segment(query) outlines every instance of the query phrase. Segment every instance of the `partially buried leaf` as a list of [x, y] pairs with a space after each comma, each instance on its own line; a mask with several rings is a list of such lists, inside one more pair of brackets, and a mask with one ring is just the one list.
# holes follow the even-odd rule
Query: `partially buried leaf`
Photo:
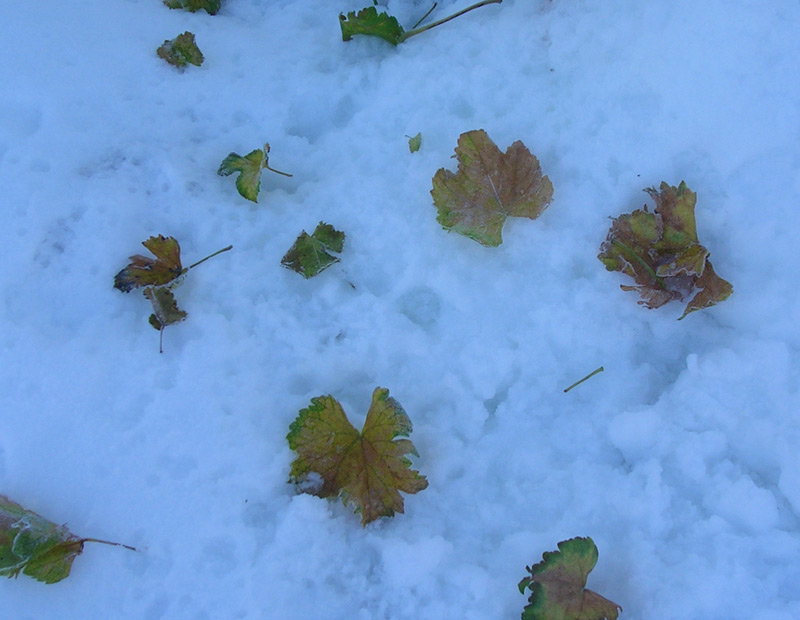
[[395, 17], [383, 12], [379, 14], [375, 6], [362, 9], [357, 13], [351, 11], [346, 16], [340, 12], [340, 24], [343, 41], [348, 41], [356, 34], [376, 36], [385, 40], [393, 45], [398, 45], [402, 38], [404, 30]]
[[84, 542], [97, 542], [134, 549], [128, 546], [89, 538], [80, 538], [72, 534], [65, 526], [56, 524], [45, 519], [33, 511], [27, 510], [4, 495], [0, 495], [0, 576], [15, 577], [22, 573], [40, 581], [50, 584], [63, 580], [69, 575], [74, 559], [83, 552]]
[[597, 548], [590, 537], [579, 537], [558, 543], [558, 552], [544, 552], [542, 561], [531, 567], [526, 567], [530, 575], [522, 579], [519, 584], [520, 593], [524, 593], [526, 589], [530, 590], [529, 604], [523, 609], [522, 620], [617, 620], [621, 606], [584, 587], [588, 576], [596, 564], [598, 557]]
[[163, 45], [156, 50], [159, 57], [182, 70], [188, 63], [197, 66], [201, 66], [204, 60], [203, 55], [196, 44], [194, 34], [187, 31], [173, 39], [164, 41]]
[[162, 330], [167, 326], [184, 320], [187, 316], [186, 312], [178, 308], [172, 291], [166, 287], [148, 287], [143, 290], [145, 296], [151, 303], [154, 311], [149, 318], [149, 322], [156, 330]]
[[195, 12], [200, 10], [204, 10], [209, 14], [214, 15], [218, 13], [221, 7], [222, 0], [163, 0], [163, 4], [172, 9], [184, 9], [191, 12]]
[[397, 401], [390, 397], [387, 389], [375, 388], [371, 404], [361, 434], [352, 426], [338, 401], [331, 396], [312, 398], [310, 407], [300, 411], [287, 436], [290, 448], [298, 453], [291, 467], [290, 480], [302, 485], [313, 473], [321, 477], [321, 487], [314, 492], [321, 497], [341, 497], [344, 503], [354, 505], [363, 525], [383, 516], [392, 516], [396, 512], [403, 513], [404, 503], [400, 491], [413, 494], [428, 487], [426, 478], [410, 468], [411, 463], [406, 454], [417, 454], [412, 442], [398, 437], [407, 437], [412, 429], [411, 422]]
[[341, 253], [346, 234], [321, 221], [310, 236], [304, 230], [281, 261], [282, 265], [297, 272], [307, 278], [312, 277], [340, 260], [328, 252]]
[[408, 138], [408, 143], [410, 152], [413, 153], [419, 151], [422, 141], [422, 136], [421, 132], [412, 137], [405, 136]]
[[548, 177], [543, 175], [537, 158], [519, 141], [513, 142], [504, 155], [484, 130], [474, 130], [461, 134], [455, 151], [458, 162], [458, 173], [442, 168], [434, 175], [431, 193], [438, 212], [437, 220], [445, 228], [467, 236], [487, 246], [499, 246], [502, 242], [502, 228], [508, 216], [536, 219], [546, 208], [552, 199], [553, 187]]
[[160, 286], [168, 283], [184, 274], [186, 270], [181, 267], [180, 248], [178, 241], [172, 237], [159, 236], [153, 236], [141, 243], [155, 255], [155, 259], [141, 255], [130, 256], [131, 263], [115, 275], [114, 287], [123, 292], [129, 292], [134, 288], [145, 286]]
[[681, 318], [694, 311], [711, 306], [729, 297], [733, 291], [732, 285], [716, 275], [708, 258], [710, 253], [698, 240], [695, 217], [696, 194], [682, 181], [678, 187], [662, 182], [659, 189], [649, 188], [645, 190], [656, 203], [655, 212], [650, 212], [646, 206], [614, 219], [605, 242], [601, 245], [599, 257], [609, 271], [619, 271], [633, 278], [636, 286], [621, 285], [622, 290], [638, 292], [641, 298], [639, 303], [649, 308], [657, 308], [673, 300], [683, 300], [695, 290], [699, 290], [688, 303]]

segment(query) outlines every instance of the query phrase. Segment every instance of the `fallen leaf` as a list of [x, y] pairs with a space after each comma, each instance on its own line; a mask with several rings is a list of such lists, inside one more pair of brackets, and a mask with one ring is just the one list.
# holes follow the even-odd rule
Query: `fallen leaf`
[[262, 169], [266, 169], [290, 178], [292, 175], [269, 167], [269, 156], [270, 146], [267, 142], [263, 149], [255, 149], [243, 157], [234, 152], [230, 153], [222, 162], [217, 173], [222, 176], [227, 176], [236, 172], [240, 173], [236, 181], [236, 188], [243, 197], [254, 202], [258, 202], [258, 195], [260, 190]]
[[74, 559], [81, 554], [86, 542], [95, 542], [124, 547], [131, 550], [136, 550], [126, 545], [89, 538], [80, 538], [74, 535], [64, 525], [57, 525], [45, 519], [33, 511], [27, 510], [4, 495], [0, 495], [0, 576], [16, 577], [21, 573], [48, 584], [58, 582], [69, 576]]
[[588, 575], [596, 564], [598, 557], [598, 550], [591, 538], [579, 538], [558, 542], [558, 552], [544, 552], [542, 561], [530, 567], [525, 567], [531, 575], [522, 579], [519, 584], [519, 591], [524, 594], [526, 589], [530, 590], [529, 604], [523, 609], [522, 620], [616, 620], [621, 607], [615, 603], [590, 590], [585, 588]]
[[291, 466], [290, 481], [303, 485], [313, 473], [321, 478], [321, 486], [313, 492], [320, 497], [341, 497], [345, 504], [354, 504], [363, 526], [380, 517], [403, 512], [404, 504], [400, 491], [413, 494], [429, 486], [426, 478], [410, 468], [411, 463], [406, 454], [418, 455], [411, 441], [397, 437], [408, 437], [412, 429], [411, 423], [399, 403], [389, 396], [388, 390], [376, 387], [361, 434], [352, 426], [338, 401], [330, 395], [312, 398], [310, 407], [300, 411], [287, 436], [290, 448], [299, 454]]
[[408, 139], [409, 151], [412, 153], [419, 151], [422, 141], [422, 136], [421, 132], [412, 137], [406, 136]]
[[211, 15], [216, 15], [221, 8], [222, 0], [163, 0], [163, 4], [172, 9], [184, 9], [191, 12], [195, 12], [200, 10], [204, 10]]
[[130, 256], [131, 263], [115, 275], [114, 287], [123, 292], [129, 292], [134, 288], [145, 286], [159, 286], [164, 285], [183, 275], [188, 270], [182, 269], [180, 254], [180, 246], [177, 240], [172, 237], [153, 236], [141, 243], [155, 255], [155, 259], [141, 255]]
[[442, 168], [434, 175], [431, 193], [438, 212], [437, 220], [446, 229], [455, 231], [488, 246], [499, 246], [502, 242], [502, 229], [507, 217], [524, 217], [535, 219], [544, 211], [552, 199], [553, 189], [549, 178], [543, 175], [537, 158], [519, 141], [514, 142], [503, 154], [484, 130], [473, 130], [460, 135], [455, 151], [458, 162], [458, 173]]
[[187, 31], [171, 40], [165, 40], [163, 44], [157, 50], [157, 55], [169, 63], [182, 70], [189, 64], [197, 66], [201, 66], [204, 60], [203, 55], [196, 44], [195, 37], [193, 33]]
[[367, 35], [376, 36], [385, 40], [393, 45], [398, 45], [402, 39], [404, 30], [395, 17], [384, 12], [378, 13], [376, 8], [372, 6], [356, 12], [351, 11], [346, 16], [340, 13], [340, 26], [343, 41], [350, 41], [354, 35]]
[[304, 230], [281, 261], [282, 265], [297, 272], [307, 278], [312, 277], [340, 260], [328, 252], [342, 252], [346, 234], [321, 221], [310, 236]]
[[649, 188], [645, 190], [656, 203], [655, 212], [650, 212], [646, 206], [614, 219], [606, 240], [601, 246], [598, 257], [609, 271], [619, 271], [634, 278], [636, 286], [621, 285], [622, 290], [639, 292], [641, 299], [638, 303], [649, 308], [657, 308], [673, 300], [683, 300], [695, 290], [700, 289], [689, 302], [681, 318], [694, 311], [714, 305], [728, 298], [733, 292], [733, 285], [716, 275], [708, 258], [710, 253], [698, 240], [695, 216], [696, 194], [682, 181], [678, 187], [662, 182], [659, 190]]

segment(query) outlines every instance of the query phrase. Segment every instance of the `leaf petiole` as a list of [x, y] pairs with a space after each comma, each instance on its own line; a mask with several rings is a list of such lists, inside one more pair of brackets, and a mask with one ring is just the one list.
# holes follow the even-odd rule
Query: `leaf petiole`
[[403, 33], [399, 38], [399, 43], [403, 42], [411, 37], [441, 25], [475, 9], [491, 4], [500, 4], [503, 0], [483, 0], [470, 6], [447, 17], [418, 28], [419, 23], [425, 19], [433, 10], [436, 6], [436, 3], [432, 8], [412, 29]]
[[568, 388], [564, 389], [564, 393], [566, 393], [578, 385], [584, 382], [595, 375], [600, 373], [604, 371], [604, 367], [601, 366], [586, 376], [574, 383], [570, 386]]
[[230, 245], [213, 253], [198, 261], [186, 268], [187, 271], [212, 258], [224, 252], [231, 250], [233, 246]]
[[412, 30], [416, 28], [434, 11], [438, 4], [438, 2], [434, 2], [431, 8], [427, 11], [425, 15], [421, 18], [412, 26]]
[[114, 546], [122, 547], [129, 550], [134, 551], [138, 551], [136, 548], [122, 543], [113, 542], [100, 539], [92, 538], [85, 538], [81, 539], [81, 543], [90, 542], [99, 543]]

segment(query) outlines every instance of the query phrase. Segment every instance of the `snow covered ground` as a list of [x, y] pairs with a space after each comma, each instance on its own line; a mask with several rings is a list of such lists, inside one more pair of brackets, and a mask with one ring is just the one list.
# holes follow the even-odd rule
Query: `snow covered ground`
[[[0, 583], [2, 616], [15, 620], [497, 619], [518, 617], [526, 602], [516, 584], [561, 539], [591, 535], [601, 554], [588, 586], [623, 606], [621, 618], [656, 620], [796, 620], [800, 615], [800, 331], [798, 230], [800, 219], [800, 5], [797, 1], [661, 0], [511, 0], [483, 8], [398, 46], [362, 37], [342, 43], [337, 13], [369, 5], [361, 0], [227, 0], [218, 16], [169, 10], [158, 0], [0, 3], [0, 185], [4, 212], [0, 280], [0, 492], [79, 534], [135, 544], [140, 552], [89, 544], [67, 580], [49, 587], [25, 577]], [[362, 528], [356, 515], [338, 502], [298, 494], [286, 481], [293, 456], [285, 440], [289, 424], [314, 395], [333, 394], [359, 427], [375, 386], [387, 387], [408, 412], [428, 489], [406, 499], [406, 513]], [[613, 217], [650, 203], [642, 188], [684, 180], [698, 194], [697, 227], [717, 271], [736, 288], [731, 299], [679, 321], [682, 303], [647, 311], [595, 257]], [[553, 203], [538, 220], [509, 219], [500, 248], [488, 248], [439, 227], [429, 191], [435, 170], [449, 166], [459, 133], [483, 127], [503, 150], [519, 138], [536, 154], [555, 188]], [[235, 248], [193, 271], [175, 295], [190, 317], [165, 331], [161, 355], [145, 297], [112, 289], [113, 277], [151, 234], [176, 236], [186, 265], [230, 243]], [[297, 235], [324, 220], [348, 234], [341, 263], [307, 281], [278, 264]], [[259, 205], [246, 202], [216, 170], [225, 155], [257, 148], [272, 145], [271, 164], [295, 176], [265, 175]], [[158, 45], [186, 30], [194, 32], [207, 61], [180, 73], [155, 55]], [[428, 0], [382, 2], [406, 25], [429, 9]], [[434, 19], [466, 7], [467, 0], [440, 0]], [[602, 364], [606, 370], [565, 395], [562, 389]], [[405, 135], [423, 134], [422, 149], [411, 155]]]

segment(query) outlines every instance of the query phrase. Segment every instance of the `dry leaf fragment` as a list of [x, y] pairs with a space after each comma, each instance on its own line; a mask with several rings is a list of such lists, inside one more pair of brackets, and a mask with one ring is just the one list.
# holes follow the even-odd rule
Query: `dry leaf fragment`
[[598, 557], [598, 549], [590, 537], [579, 537], [558, 543], [558, 552], [544, 552], [542, 561], [530, 567], [525, 567], [531, 575], [522, 579], [519, 584], [520, 593], [525, 593], [526, 588], [530, 590], [529, 604], [523, 609], [522, 620], [617, 620], [621, 606], [584, 587], [588, 576], [596, 564]]
[[642, 299], [638, 302], [649, 308], [657, 308], [672, 300], [683, 300], [696, 289], [700, 289], [689, 302], [681, 318], [694, 311], [711, 306], [729, 297], [734, 291], [730, 283], [716, 275], [708, 258], [710, 253], [698, 240], [695, 217], [696, 194], [682, 181], [678, 187], [662, 182], [659, 189], [649, 188], [645, 190], [656, 203], [655, 212], [650, 212], [646, 206], [614, 219], [606, 240], [601, 246], [598, 257], [609, 271], [619, 271], [633, 277], [636, 286], [620, 285], [624, 291], [637, 291]]
[[546, 208], [552, 199], [553, 188], [548, 176], [543, 176], [538, 160], [521, 141], [513, 142], [504, 155], [482, 128], [461, 134], [455, 151], [458, 162], [458, 173], [443, 168], [438, 170], [433, 178], [432, 196], [438, 211], [437, 219], [444, 228], [456, 231], [488, 246], [499, 246], [502, 242], [502, 228], [507, 217], [526, 217], [535, 220]]
[[406, 454], [418, 455], [410, 439], [396, 439], [408, 436], [412, 429], [411, 422], [398, 402], [389, 396], [388, 390], [376, 387], [361, 434], [352, 426], [338, 401], [330, 395], [312, 398], [310, 407], [300, 411], [287, 436], [289, 445], [298, 455], [291, 467], [290, 481], [300, 484], [304, 483], [312, 473], [322, 478], [321, 487], [313, 492], [320, 497], [341, 497], [344, 503], [354, 505], [363, 525], [383, 516], [392, 516], [396, 512], [403, 513], [404, 503], [400, 492], [415, 493], [429, 486], [426, 478], [410, 468], [411, 463]]

